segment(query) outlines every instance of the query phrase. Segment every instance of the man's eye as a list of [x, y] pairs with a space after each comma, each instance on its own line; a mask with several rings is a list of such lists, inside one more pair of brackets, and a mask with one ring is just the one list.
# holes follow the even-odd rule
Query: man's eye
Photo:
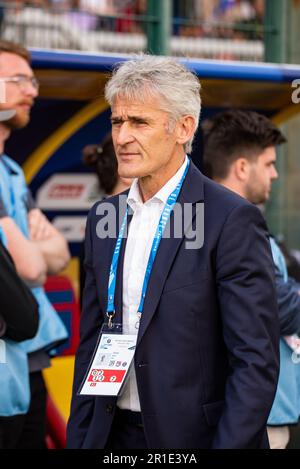
[[136, 125], [146, 125], [147, 123], [147, 122], [142, 120], [138, 120], [133, 123]]

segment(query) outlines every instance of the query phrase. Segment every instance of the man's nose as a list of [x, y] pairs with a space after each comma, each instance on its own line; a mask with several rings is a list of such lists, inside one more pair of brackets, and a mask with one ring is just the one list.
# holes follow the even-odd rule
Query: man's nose
[[38, 86], [35, 86], [29, 78], [24, 84], [23, 82], [22, 90], [25, 95], [32, 98], [36, 98], [38, 95]]
[[278, 178], [278, 174], [277, 170], [273, 165], [271, 176], [272, 181], [273, 179], [277, 179]]
[[29, 82], [27, 85], [25, 90], [24, 91], [27, 97], [28, 96], [34, 98], [36, 98], [38, 95], [38, 89], [35, 87]]
[[127, 144], [132, 142], [134, 139], [134, 137], [133, 137], [130, 125], [128, 122], [123, 122], [120, 126], [117, 132], [117, 134], [116, 143], [121, 146], [123, 146]]

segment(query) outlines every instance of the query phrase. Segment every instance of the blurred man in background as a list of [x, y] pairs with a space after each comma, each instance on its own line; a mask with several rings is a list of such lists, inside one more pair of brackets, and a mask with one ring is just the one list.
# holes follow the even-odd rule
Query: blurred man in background
[[[0, 40], [0, 78], [1, 86], [5, 86], [5, 103], [0, 104], [0, 109], [4, 107], [13, 109], [16, 113], [9, 120], [0, 124], [0, 227], [9, 252], [12, 257], [19, 275], [30, 286], [39, 306], [39, 329], [34, 338], [23, 343], [23, 350], [28, 353], [28, 363], [30, 374], [30, 386], [31, 400], [25, 391], [22, 402], [3, 385], [0, 389], [0, 400], [6, 398], [6, 416], [17, 416], [16, 423], [8, 437], [10, 447], [29, 448], [44, 448], [45, 442], [46, 390], [41, 370], [50, 365], [48, 352], [67, 338], [67, 331], [46, 296], [43, 285], [48, 274], [55, 274], [65, 268], [69, 260], [69, 253], [66, 241], [35, 205], [25, 181], [22, 170], [19, 165], [3, 153], [5, 141], [14, 130], [24, 127], [29, 122], [31, 108], [38, 93], [38, 84], [30, 65], [30, 54], [22, 46], [6, 41]], [[18, 366], [17, 356], [13, 365]]]
[[[217, 182], [245, 198], [254, 205], [263, 204], [269, 199], [272, 183], [279, 176], [275, 167], [276, 159], [276, 146], [287, 141], [278, 128], [266, 117], [255, 112], [235, 110], [220, 113], [202, 124], [204, 144], [204, 159], [205, 173]], [[280, 345], [280, 370], [279, 381], [274, 403], [268, 421], [268, 432], [271, 448], [282, 449], [287, 446], [289, 439], [289, 432], [288, 425], [297, 423], [300, 415], [300, 364], [292, 362], [292, 355], [293, 351], [288, 344], [298, 347], [300, 342], [296, 334], [300, 331], [300, 285], [288, 276], [284, 257], [274, 238], [270, 237], [271, 248], [276, 269], [276, 284], [281, 336]]]

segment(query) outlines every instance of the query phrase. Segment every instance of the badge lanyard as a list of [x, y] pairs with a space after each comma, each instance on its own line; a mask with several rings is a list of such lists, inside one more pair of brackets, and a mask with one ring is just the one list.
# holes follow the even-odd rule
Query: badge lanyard
[[[146, 293], [151, 272], [161, 239], [173, 208], [177, 200], [183, 183], [190, 165], [190, 161], [189, 159], [182, 177], [175, 189], [169, 196], [162, 212], [156, 231], [153, 241], [146, 269], [143, 284], [140, 302], [137, 313], [139, 318], [141, 317], [143, 309]], [[108, 325], [110, 329], [112, 326], [112, 321], [115, 314], [115, 308], [114, 304], [116, 284], [116, 277], [119, 258], [122, 241], [127, 221], [128, 211], [128, 206], [126, 211], [120, 230], [113, 255], [112, 261], [110, 269], [108, 288], [107, 314], [108, 318]]]

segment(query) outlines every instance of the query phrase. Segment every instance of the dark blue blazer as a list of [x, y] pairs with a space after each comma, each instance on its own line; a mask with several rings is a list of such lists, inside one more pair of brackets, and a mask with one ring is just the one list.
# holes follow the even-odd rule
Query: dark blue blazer
[[[151, 274], [139, 331], [134, 363], [147, 444], [149, 448], [254, 448], [267, 447], [265, 427], [275, 393], [278, 376], [278, 350], [279, 334], [278, 315], [274, 285], [274, 270], [265, 223], [258, 209], [242, 198], [206, 178], [191, 164], [178, 200], [180, 204], [192, 203], [194, 209], [190, 216], [195, 226], [195, 210], [197, 203], [204, 202], [204, 245], [197, 249], [187, 249], [185, 236], [162, 239]], [[86, 277], [81, 325], [81, 339], [76, 359], [72, 406], [67, 435], [68, 448], [103, 448], [108, 438], [116, 406], [116, 397], [77, 396], [77, 392], [92, 357], [102, 323], [105, 319], [109, 270], [116, 239], [100, 239], [96, 233], [99, 220], [96, 203], [89, 214], [86, 235]], [[118, 271], [116, 298], [117, 322], [122, 319], [122, 279], [125, 242], [123, 242]], [[118, 196], [105, 200], [115, 206], [118, 219]]]

